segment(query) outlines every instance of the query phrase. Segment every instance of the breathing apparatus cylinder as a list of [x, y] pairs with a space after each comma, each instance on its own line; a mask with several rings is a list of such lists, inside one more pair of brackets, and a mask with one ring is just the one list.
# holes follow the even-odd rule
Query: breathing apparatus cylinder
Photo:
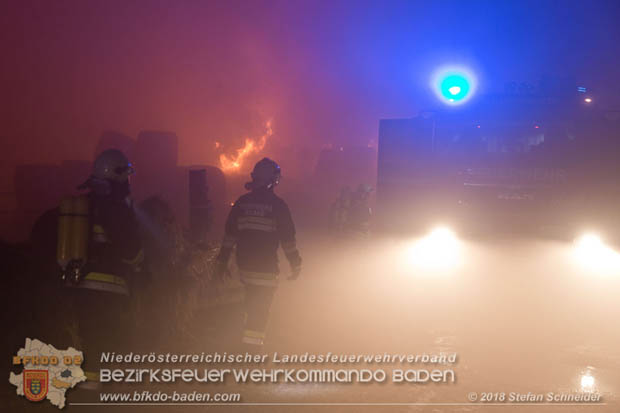
[[62, 272], [62, 278], [71, 282], [79, 282], [82, 275], [82, 269], [87, 259], [89, 236], [89, 202], [88, 197], [84, 195], [78, 196], [71, 196], [63, 198], [60, 205], [58, 227], [57, 254], [57, 260]]

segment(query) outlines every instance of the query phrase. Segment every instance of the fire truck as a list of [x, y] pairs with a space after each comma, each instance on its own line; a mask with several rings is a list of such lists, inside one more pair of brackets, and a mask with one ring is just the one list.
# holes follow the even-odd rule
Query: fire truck
[[530, 93], [512, 93], [482, 96], [463, 106], [442, 108], [420, 112], [414, 119], [381, 119], [379, 129], [377, 195], [377, 223], [380, 230], [405, 233], [421, 232], [440, 224], [448, 226], [460, 234], [478, 234], [483, 235], [520, 233], [564, 238], [573, 236], [584, 230], [602, 231], [613, 238], [620, 228], [620, 112], [603, 110], [581, 89], [569, 95], [554, 96]]

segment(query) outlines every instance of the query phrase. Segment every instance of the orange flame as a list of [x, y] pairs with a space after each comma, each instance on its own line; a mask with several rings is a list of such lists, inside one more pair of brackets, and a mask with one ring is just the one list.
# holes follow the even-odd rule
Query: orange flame
[[222, 153], [219, 158], [221, 167], [224, 172], [235, 172], [239, 171], [247, 157], [262, 150], [266, 144], [267, 140], [273, 133], [271, 125], [271, 120], [266, 122], [266, 130], [263, 135], [255, 139], [246, 138], [244, 146], [241, 148], [236, 150], [236, 155], [230, 157]]

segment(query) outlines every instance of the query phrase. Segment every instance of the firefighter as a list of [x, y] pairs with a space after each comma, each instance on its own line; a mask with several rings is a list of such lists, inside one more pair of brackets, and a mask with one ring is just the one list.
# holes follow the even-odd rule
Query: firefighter
[[[130, 197], [129, 177], [134, 171], [127, 157], [119, 150], [110, 149], [101, 153], [95, 160], [92, 176], [79, 188], [90, 190], [87, 194], [73, 200], [74, 204], [83, 205], [83, 214], [74, 212], [67, 215], [67, 206], [61, 206], [59, 220], [59, 262], [64, 269], [65, 286], [69, 288], [74, 313], [77, 320], [77, 332], [85, 360], [84, 368], [88, 379], [83, 388], [98, 388], [99, 355], [105, 351], [122, 351], [131, 330], [130, 303], [132, 290], [144, 281], [140, 279], [144, 257], [138, 224]], [[63, 242], [73, 246], [77, 242], [86, 243], [76, 250], [88, 251], [82, 257], [65, 257], [61, 260]], [[76, 235], [76, 225], [62, 219], [80, 219], [87, 224], [85, 236]], [[72, 260], [83, 263], [72, 266], [66, 263]]]
[[350, 204], [348, 217], [346, 225], [346, 233], [352, 238], [366, 238], [369, 236], [371, 223], [372, 211], [369, 205], [369, 196], [373, 189], [370, 185], [364, 184], [360, 184], [356, 190], [352, 195]]
[[272, 159], [264, 158], [256, 164], [251, 175], [252, 181], [244, 185], [249, 192], [239, 198], [233, 205], [226, 222], [225, 233], [220, 252], [217, 258], [217, 276], [221, 279], [229, 274], [228, 263], [232, 250], [236, 245], [236, 259], [241, 281], [245, 284], [245, 323], [242, 341], [247, 347], [258, 349], [263, 346], [271, 303], [278, 284], [278, 276], [279, 272], [277, 254], [280, 244], [291, 267], [290, 281], [297, 279], [300, 273], [302, 260], [296, 246], [295, 227], [287, 204], [273, 192], [281, 176], [280, 167]]
[[329, 222], [328, 227], [330, 235], [337, 237], [341, 237], [345, 228], [348, 217], [352, 193], [349, 186], [342, 186], [339, 197], [335, 200], [331, 206], [329, 214]]

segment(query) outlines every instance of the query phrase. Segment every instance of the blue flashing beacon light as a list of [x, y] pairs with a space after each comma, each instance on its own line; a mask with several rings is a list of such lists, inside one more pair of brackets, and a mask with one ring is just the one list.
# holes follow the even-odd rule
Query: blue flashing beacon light
[[463, 68], [444, 68], [437, 71], [433, 76], [432, 87], [440, 100], [449, 105], [459, 105], [469, 100], [475, 92], [477, 84], [475, 76], [467, 70]]

